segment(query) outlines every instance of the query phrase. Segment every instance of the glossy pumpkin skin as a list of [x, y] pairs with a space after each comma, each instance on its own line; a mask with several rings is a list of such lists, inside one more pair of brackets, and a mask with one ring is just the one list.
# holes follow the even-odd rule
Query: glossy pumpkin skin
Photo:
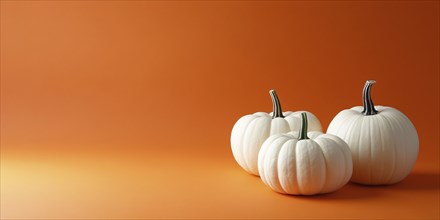
[[332, 192], [337, 190], [343, 186], [349, 181], [352, 174], [352, 161], [350, 149], [344, 141], [336, 136], [319, 132], [308, 132], [309, 139], [299, 140], [298, 136], [298, 132], [291, 132], [288, 134], [280, 134], [269, 137], [263, 144], [259, 153], [258, 163], [260, 176], [263, 182], [272, 189], [277, 192], [285, 194], [300, 195], [312, 195]]
[[[292, 131], [298, 131], [300, 126], [300, 116], [303, 111], [292, 112], [288, 111], [283, 113], [284, 117], [277, 117], [273, 118], [273, 113], [267, 114], [269, 113], [259, 112], [241, 117], [235, 124], [233, 127], [231, 135], [231, 146], [233, 155], [238, 164], [246, 171], [254, 175], [259, 175], [258, 168], [258, 154], [263, 143], [270, 135], [285, 133]], [[315, 131], [322, 131], [322, 126], [316, 116], [309, 112], [305, 112], [309, 118], [309, 129]]]
[[327, 133], [336, 135], [346, 141], [350, 148], [352, 153], [354, 167], [352, 181], [358, 183], [370, 185], [383, 185], [396, 183], [404, 179], [411, 171], [417, 159], [419, 148], [419, 141], [416, 129], [409, 119], [402, 113], [396, 109], [389, 107], [379, 106], [375, 106], [371, 98], [371, 88], [375, 81], [373, 80], [367, 80], [363, 90], [363, 107], [355, 107], [341, 112], [333, 119], [328, 128]]
[[328, 127], [327, 133], [336, 135], [346, 141], [352, 152], [353, 164], [353, 172], [352, 181], [360, 184], [375, 185], [391, 184], [396, 183], [404, 179], [411, 171], [417, 159], [419, 148], [419, 141], [416, 129], [409, 119], [402, 113], [395, 108], [380, 106], [375, 106], [377, 113], [373, 115], [364, 115], [362, 112], [364, 108], [360, 106], [340, 112], [333, 120]]

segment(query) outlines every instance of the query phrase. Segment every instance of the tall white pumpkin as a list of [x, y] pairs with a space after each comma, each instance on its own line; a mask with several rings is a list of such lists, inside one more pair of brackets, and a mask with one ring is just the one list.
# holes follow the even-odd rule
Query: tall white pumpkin
[[280, 134], [269, 137], [263, 144], [259, 153], [258, 163], [260, 176], [263, 182], [268, 186], [275, 191], [286, 194], [301, 195], [310, 195], [333, 192], [345, 185], [350, 179], [352, 172], [352, 161], [350, 149], [344, 141], [337, 136], [320, 132], [307, 132], [307, 116], [303, 112], [302, 119], [303, 117], [302, 127], [299, 132], [291, 132], [288, 134]]
[[328, 127], [327, 133], [333, 134], [338, 136], [347, 142], [351, 150], [353, 159], [353, 172], [352, 181], [358, 183], [369, 185], [383, 185], [396, 183], [404, 179], [411, 171], [417, 159], [419, 148], [419, 141], [416, 129], [409, 119], [402, 113], [395, 108], [382, 106], [374, 106], [371, 97], [371, 88], [375, 81], [369, 79], [364, 86], [363, 95], [363, 107], [359, 106], [344, 110], [337, 114]]
[[233, 155], [238, 164], [246, 171], [257, 176], [259, 175], [257, 161], [258, 163], [258, 154], [262, 144], [271, 135], [285, 133], [292, 131], [299, 131], [300, 121], [301, 121], [300, 116], [302, 112], [306, 112], [306, 113], [310, 120], [310, 130], [317, 131], [322, 131], [322, 127], [320, 121], [311, 113], [304, 111], [290, 112], [292, 111], [282, 112], [281, 105], [278, 96], [274, 90], [270, 90], [273, 106], [273, 112], [271, 113], [259, 112], [241, 117], [235, 124], [233, 127], [231, 135], [231, 146]]

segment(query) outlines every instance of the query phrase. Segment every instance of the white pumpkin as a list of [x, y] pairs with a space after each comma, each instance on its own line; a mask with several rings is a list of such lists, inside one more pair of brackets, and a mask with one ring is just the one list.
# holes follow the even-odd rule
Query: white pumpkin
[[338, 136], [347, 142], [351, 150], [353, 159], [353, 172], [352, 181], [358, 183], [370, 185], [375, 185], [392, 184], [403, 180], [411, 171], [417, 159], [419, 148], [419, 141], [416, 129], [409, 119], [402, 113], [394, 108], [382, 106], [374, 106], [371, 97], [371, 86], [376, 82], [372, 80], [368, 80], [364, 86], [363, 97], [364, 107], [359, 106], [344, 110], [337, 114], [328, 127], [327, 133], [333, 134]]
[[322, 131], [321, 123], [319, 121], [316, 116], [309, 112], [304, 111], [292, 112], [288, 111], [283, 113], [281, 107], [277, 94], [274, 90], [270, 90], [270, 94], [273, 102], [273, 112], [269, 114], [263, 112], [259, 112], [241, 117], [235, 124], [233, 127], [231, 135], [231, 144], [232, 152], [236, 161], [243, 169], [252, 174], [259, 175], [257, 161], [258, 163], [258, 153], [263, 142], [271, 135], [290, 132], [288, 131], [295, 131], [299, 130], [300, 122], [300, 115], [302, 112], [306, 112], [310, 120], [310, 129], [316, 131]]
[[307, 115], [302, 113], [303, 126], [299, 132], [291, 132], [288, 134], [280, 134], [269, 137], [263, 144], [259, 153], [258, 163], [260, 176], [263, 182], [273, 190], [283, 194], [304, 195], [310, 195], [333, 192], [344, 186], [349, 181], [352, 174], [352, 161], [350, 149], [344, 141], [336, 136], [319, 132], [307, 132]]

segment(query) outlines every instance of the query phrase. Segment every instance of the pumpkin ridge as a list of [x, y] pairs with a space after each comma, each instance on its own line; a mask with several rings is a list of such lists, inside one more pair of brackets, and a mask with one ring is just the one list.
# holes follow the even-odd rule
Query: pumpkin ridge
[[[345, 117], [347, 118], [343, 118], [341, 122], [338, 122], [339, 125], [335, 125], [337, 126], [337, 128], [334, 134], [338, 136], [342, 128], [350, 129], [351, 125], [355, 123], [356, 121], [357, 116], [356, 114], [351, 112], [352, 111], [357, 112], [354, 110], [345, 110], [347, 115], [349, 115]], [[349, 121], [350, 120], [354, 121], [352, 122], [345, 127], [341, 126], [346, 124], [345, 122]], [[356, 119], [353, 119], [354, 118]]]
[[[322, 155], [324, 159], [325, 169], [325, 177], [326, 175], [325, 181], [320, 191], [320, 193], [326, 193], [327, 191], [326, 187], [327, 188], [329, 183], [329, 179], [327, 177], [328, 172], [328, 167], [327, 162], [328, 164], [328, 158], [325, 156], [322, 144], [320, 140], [322, 139], [322, 141], [329, 141], [333, 143], [331, 144], [337, 146], [337, 142], [329, 138], [323, 137], [319, 137], [315, 139], [321, 151]], [[338, 149], [339, 153], [341, 153], [343, 156], [343, 152], [337, 147], [331, 149]], [[344, 178], [345, 176], [345, 169], [344, 171]], [[339, 187], [340, 183], [339, 185], [338, 183], [338, 189]], [[340, 182], [342, 181], [337, 181]], [[345, 160], [345, 158], [343, 159]], [[345, 165], [345, 161], [344, 162]]]
[[[408, 130], [406, 128], [407, 126], [402, 123], [402, 115], [400, 114], [394, 115], [396, 114], [392, 114], [391, 118], [393, 119], [398, 128], [397, 132], [398, 131], [400, 133], [407, 133], [404, 131]], [[399, 145], [402, 145], [406, 148], [402, 150], [403, 154], [403, 161], [407, 161], [408, 159], [408, 145], [406, 140], [402, 143], [399, 143]], [[400, 176], [405, 176], [409, 174], [405, 174], [406, 167], [404, 167], [403, 171], [396, 173], [398, 174], [397, 177], [399, 177], [397, 181], [393, 181], [393, 182], [397, 182], [401, 180]], [[400, 140], [396, 140], [396, 137], [394, 142], [397, 144]], [[407, 138], [407, 136], [403, 136], [402, 139], [408, 139]], [[399, 113], [400, 113], [398, 110], [394, 109], [393, 110], [395, 111]], [[400, 148], [403, 146], [398, 146], [396, 147]], [[404, 174], [406, 175], [402, 175], [402, 173]], [[405, 118], [407, 119], [405, 115]], [[399, 118], [400, 116], [400, 120]]]
[[[246, 169], [245, 170], [253, 174], [258, 175], [258, 171], [256, 174], [253, 170], [252, 167], [252, 162], [251, 164], [252, 157], [249, 153], [245, 153], [246, 149], [248, 151], [252, 151], [251, 144], [248, 143], [248, 139], [253, 139], [256, 137], [251, 137], [251, 134], [255, 134], [258, 127], [265, 127], [256, 122], [260, 122], [258, 121], [267, 119], [263, 117], [259, 117], [254, 119], [249, 123], [248, 129], [247, 127], [243, 140], [244, 143], [242, 147], [243, 149], [243, 153], [244, 157], [243, 158], [246, 165]], [[263, 141], [268, 138], [270, 134], [271, 120], [273, 119], [269, 119], [269, 123], [266, 125], [266, 129], [262, 132], [263, 134], [258, 138], [263, 139], [265, 139]], [[259, 147], [261, 148], [262, 142]], [[257, 156], [258, 158], [258, 154], [257, 152]]]
[[[295, 163], [296, 173], [297, 175], [295, 176], [297, 184], [297, 189], [299, 193], [300, 194], [304, 194], [301, 187], [300, 186], [300, 182], [298, 172], [299, 174], [298, 170], [299, 172], [298, 168], [299, 170], [298, 161], [299, 161], [297, 157], [296, 158]], [[295, 148], [295, 154], [298, 155], [299, 155], [298, 152], [298, 147], [297, 145]], [[299, 141], [296, 144], [298, 145]]]
[[[358, 139], [356, 143], [357, 143], [357, 152], [356, 157], [355, 157], [352, 159], [356, 158], [357, 162], [357, 165], [360, 166], [360, 157], [359, 159], [361, 144], [361, 135], [358, 135]], [[364, 119], [363, 117], [360, 117], [359, 120], [357, 120], [355, 124], [359, 124], [360, 128], [360, 132], [358, 133], [362, 134], [363, 126], [362, 127]], [[350, 132], [347, 132], [347, 136], [348, 134]], [[358, 167], [357, 169], [359, 169]]]
[[323, 189], [324, 190], [326, 185], [329, 178], [327, 178], [327, 158], [326, 158], [322, 149], [321, 145], [316, 142], [317, 141], [312, 140], [318, 147], [320, 153], [322, 158], [323, 158], [324, 170], [323, 168], [324, 183], [322, 185], [320, 190], [318, 191], [321, 193], [323, 193]]
[[[383, 116], [380, 114], [378, 114], [377, 121], [381, 120], [379, 121], [381, 122], [377, 122], [378, 126], [378, 134], [380, 141], [380, 149], [381, 153], [385, 152], [384, 145], [384, 138], [382, 133], [383, 131], [382, 127], [384, 123], [383, 120]], [[383, 179], [384, 175], [384, 168], [385, 164], [382, 159], [382, 164], [380, 164], [380, 171], [377, 178], [375, 178], [379, 180], [379, 181]]]
[[[394, 114], [390, 114], [390, 121], [391, 119], [394, 123], [393, 124], [398, 128], [393, 130], [394, 131], [398, 131], [400, 134], [402, 130], [402, 127], [398, 118], [397, 120]], [[396, 169], [393, 176], [391, 177], [393, 177], [390, 182], [391, 183], [396, 182], [395, 179], [400, 176], [400, 173], [398, 169]], [[394, 145], [396, 145], [396, 149], [400, 148], [403, 146], [399, 146], [398, 142], [400, 142], [394, 138]], [[406, 146], [405, 146], [405, 150], [403, 150], [404, 154], [406, 159]], [[397, 163], [399, 160], [396, 159]], [[403, 144], [405, 145], [407, 144]], [[404, 161], [406, 161], [405, 159]]]
[[[344, 127], [341, 125], [338, 126], [338, 131], [337, 133], [333, 133], [336, 135], [340, 135], [343, 137], [340, 137], [348, 143], [353, 141], [350, 135], [355, 126], [356, 127], [360, 120], [362, 116], [361, 114], [357, 113], [353, 113], [350, 115], [346, 117], [348, 118], [343, 119], [343, 120], [345, 127]], [[352, 147], [350, 147], [350, 152], [353, 156], [354, 152], [352, 151]], [[342, 129], [343, 128], [345, 128], [345, 132], [340, 132]], [[355, 110], [352, 111], [356, 112]], [[350, 123], [345, 123], [348, 122]]]
[[245, 144], [245, 140], [247, 136], [246, 133], [248, 133], [250, 131], [254, 132], [254, 126], [251, 128], [250, 129], [251, 124], [255, 124], [256, 123], [255, 120], [261, 117], [257, 117], [257, 118], [252, 119], [247, 126], [244, 133], [244, 137], [242, 139], [242, 146], [240, 148], [242, 153], [244, 164], [246, 166], [242, 167], [248, 172], [251, 172], [250, 167], [248, 161], [247, 154], [244, 153], [247, 144]]
[[[344, 146], [341, 150], [342, 151], [345, 162], [345, 171], [344, 184], [346, 184], [351, 179], [353, 172], [353, 167], [352, 154], [351, 150], [349, 146], [344, 140], [339, 137], [335, 135], [333, 135], [335, 139], [339, 139], [338, 142], [340, 142], [344, 144]], [[343, 148], [344, 148], [346, 149], [344, 150]]]
[[[293, 147], [294, 149], [293, 148], [294, 152], [296, 150], [296, 145], [298, 141], [295, 139], [289, 139], [284, 143], [283, 143], [279, 151], [277, 161], [277, 169], [276, 167], [277, 175], [277, 179], [281, 188], [282, 189], [284, 194], [288, 194], [290, 193], [288, 189], [284, 186], [283, 185], [280, 176], [281, 176], [280, 173], [281, 170], [278, 168], [280, 167], [278, 163], [282, 160], [279, 159], [285, 155], [280, 153], [281, 152], [282, 152], [284, 148], [288, 148]], [[291, 173], [289, 172], [290, 168], [289, 163], [292, 162], [287, 159], [285, 161], [286, 165], [285, 165], [289, 171], [286, 172]], [[294, 153], [292, 154], [295, 155], [295, 162], [296, 160], [296, 154]], [[292, 144], [288, 143], [290, 142], [294, 142]], [[296, 162], [295, 164], [295, 170], [296, 168]], [[296, 185], [298, 185], [297, 182]], [[296, 177], [296, 172], [295, 175]]]
[[344, 173], [344, 177], [343, 182], [340, 187], [341, 187], [349, 181], [350, 181], [351, 177], [353, 173], [353, 166], [351, 149], [350, 148], [346, 142], [338, 137], [339, 136], [334, 136], [337, 138], [342, 142], [345, 144], [345, 150], [342, 148], [340, 148], [343, 154], [345, 168]]
[[[392, 146], [386, 146], [385, 135], [389, 135], [389, 131], [392, 129], [389, 124], [386, 117], [383, 116], [383, 114], [378, 114], [379, 117], [376, 119], [380, 122], [377, 122], [379, 131], [378, 133], [380, 141], [382, 155], [381, 156], [380, 173], [375, 176], [377, 177], [373, 179], [373, 184], [377, 184], [382, 182], [386, 179], [387, 173], [391, 173], [390, 172], [386, 170], [391, 170], [393, 173], [396, 167], [396, 162], [395, 158], [396, 152], [395, 144], [394, 142]], [[386, 152], [386, 149], [391, 147], [393, 153], [390, 156], [389, 152]], [[387, 166], [389, 160], [391, 160], [392, 167]], [[388, 162], [387, 160], [384, 155], [388, 155]], [[392, 176], [390, 175], [388, 174], [388, 176]], [[388, 182], [388, 179], [387, 181], [384, 182]]]
[[[395, 175], [395, 173], [397, 169], [397, 149], [395, 141], [392, 141], [392, 146], [390, 145], [388, 146], [392, 147], [393, 151], [393, 166], [392, 166], [390, 174], [389, 173], [388, 178], [385, 178], [385, 181], [382, 181], [386, 183], [392, 182], [391, 181]], [[386, 126], [390, 129], [388, 130], [391, 131], [393, 130], [393, 122], [392, 124], [389, 120], [389, 118], [382, 116], [383, 117], [383, 121], [388, 125]], [[390, 135], [389, 132], [388, 135]]]
[[369, 154], [369, 158], [368, 162], [369, 164], [368, 169], [369, 167], [367, 174], [368, 172], [367, 178], [368, 176], [368, 182], [372, 183], [372, 172], [374, 172], [374, 168], [372, 163], [375, 163], [375, 161], [373, 157], [373, 148], [376, 147], [372, 144], [374, 144], [373, 139], [374, 141], [374, 135], [373, 131], [374, 129], [372, 123], [374, 121], [375, 117], [373, 116], [371, 117], [369, 117], [368, 124], [369, 135], [368, 139], [370, 144], [370, 147], [368, 147]]
[[[242, 161], [244, 161], [244, 149], [243, 147], [244, 137], [241, 137], [239, 142], [237, 147], [236, 145], [235, 147], [235, 143], [232, 143], [235, 139], [237, 137], [235, 137], [231, 135], [231, 143], [233, 153], [233, 155], [235, 150], [236, 154], [238, 154], [233, 156], [236, 157], [240, 158], [242, 159], [238, 159], [236, 158], [237, 163], [243, 168], [247, 171], [245, 167], [247, 165], [245, 164], [241, 164]], [[250, 115], [246, 115], [239, 119], [239, 121], [242, 120], [244, 120], [244, 117], [248, 117], [251, 118], [248, 122], [243, 125], [239, 124], [234, 125], [232, 132], [232, 134], [236, 134], [237, 130], [245, 131], [243, 133], [246, 131], [250, 123], [255, 119], [259, 117], [259, 116]], [[235, 127], [237, 126], [243, 126], [241, 127]], [[234, 146], [232, 146], [232, 144], [234, 144]]]
[[[315, 175], [313, 167], [313, 163], [317, 161], [312, 161], [311, 156], [315, 152], [311, 149], [315, 150], [315, 148], [319, 148], [319, 146], [315, 141], [308, 139], [304, 139], [306, 140], [299, 140], [297, 143], [296, 151], [296, 155], [300, 155], [300, 160], [296, 159], [297, 178], [298, 186], [298, 190], [300, 194], [309, 195], [309, 191], [313, 191], [313, 187], [311, 190], [307, 183], [308, 181], [309, 183], [310, 177]], [[305, 167], [309, 169], [306, 173], [302, 170], [298, 170], [298, 168], [303, 168]], [[302, 175], [298, 175], [298, 173], [307, 175], [306, 178]], [[322, 185], [319, 190], [315, 190], [319, 193], [322, 188]], [[300, 153], [298, 152], [302, 150], [306, 152]], [[307, 182], [305, 183], [303, 182], [304, 178]], [[322, 152], [320, 152], [321, 156], [322, 157], [323, 157]], [[301, 177], [301, 181], [298, 180], [299, 177]], [[301, 165], [299, 164], [303, 164], [306, 163], [306, 165]], [[310, 145], [312, 146], [307, 146]], [[325, 175], [325, 170], [324, 173]]]
[[[283, 189], [279, 180], [278, 171], [278, 163], [279, 153], [282, 148], [287, 141], [289, 141], [289, 139], [284, 136], [280, 137], [285, 139], [280, 143], [281, 147], [277, 150], [273, 149], [269, 149], [269, 151], [273, 151], [274, 154], [276, 154], [272, 157], [277, 158], [277, 162], [272, 164], [274, 166], [272, 167], [268, 168], [272, 170], [269, 171], [277, 171], [275, 172], [270, 172], [272, 173], [276, 173], [277, 177], [273, 178], [266, 179], [269, 186], [270, 184], [271, 188], [277, 188], [283, 190]], [[266, 157], [264, 161], [268, 161]], [[267, 151], [265, 155], [267, 158]], [[273, 187], [275, 186], [281, 186], [279, 187]], [[284, 192], [279, 192], [282, 193], [286, 193]], [[275, 180], [277, 181], [272, 181]], [[277, 139], [279, 139], [278, 137]], [[265, 165], [264, 167], [266, 167]]]
[[[279, 135], [274, 135], [270, 137], [265, 141], [260, 149], [258, 157], [258, 161], [260, 161], [260, 156], [262, 159], [263, 161], [266, 155], [266, 152], [270, 150], [270, 147], [272, 144], [274, 142], [279, 138], [283, 137], [282, 134], [277, 134]], [[264, 166], [262, 163], [258, 163], [258, 170], [261, 178], [264, 183], [266, 183], [266, 179], [265, 176], [266, 172], [265, 171]]]

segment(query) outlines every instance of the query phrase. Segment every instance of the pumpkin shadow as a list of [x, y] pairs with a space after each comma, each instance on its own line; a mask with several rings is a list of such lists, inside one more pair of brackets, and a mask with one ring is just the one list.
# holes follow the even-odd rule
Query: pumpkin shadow
[[412, 173], [403, 180], [400, 182], [393, 185], [386, 186], [386, 188], [392, 189], [395, 190], [430, 190], [439, 189], [440, 187], [440, 176], [438, 172], [416, 172]]
[[373, 187], [356, 184], [349, 182], [344, 186], [340, 189], [334, 192], [309, 196], [299, 195], [293, 195], [281, 194], [285, 196], [298, 198], [298, 199], [323, 201], [330, 200], [351, 200], [369, 198], [374, 197], [378, 197], [382, 195], [382, 193], [379, 187]]
[[440, 178], [439, 173], [431, 172], [416, 172], [412, 173], [402, 181], [398, 183], [390, 185], [365, 185], [349, 182], [343, 187], [337, 191], [331, 193], [308, 196], [289, 195], [283, 194], [281, 195], [285, 196], [299, 199], [308, 200], [350, 200], [377, 197], [387, 194], [387, 191], [394, 190], [434, 190], [440, 188]]

